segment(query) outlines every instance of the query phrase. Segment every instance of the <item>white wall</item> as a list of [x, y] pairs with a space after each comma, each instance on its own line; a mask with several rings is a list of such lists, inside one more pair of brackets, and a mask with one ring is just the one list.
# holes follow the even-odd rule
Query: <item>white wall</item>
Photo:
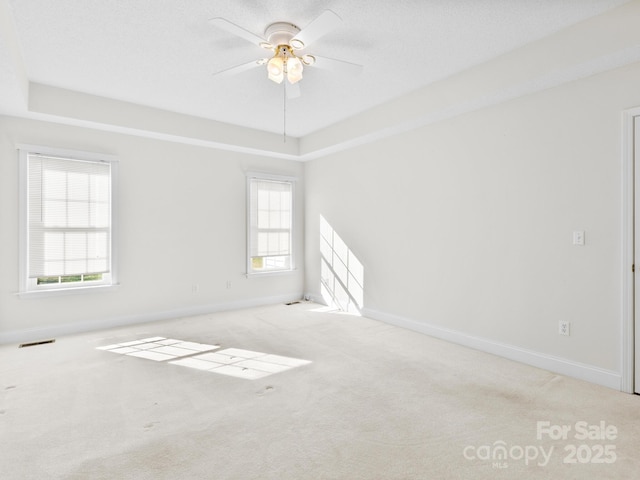
[[[619, 380], [621, 347], [621, 178], [622, 111], [640, 104], [640, 64], [634, 64], [417, 129], [401, 135], [309, 162], [306, 166], [306, 281], [309, 294], [320, 295], [319, 218], [322, 214], [364, 265], [364, 313], [379, 318], [561, 371], [563, 364], [592, 372], [584, 377], [612, 386]], [[572, 246], [572, 231], [586, 230], [586, 246]], [[558, 336], [558, 320], [571, 321], [571, 337]]]
[[[254, 156], [51, 123], [0, 116], [0, 301], [0, 341], [22, 341], [120, 323], [129, 323], [297, 298], [303, 294], [303, 165], [298, 162]], [[55, 297], [22, 299], [17, 296], [18, 286], [18, 164], [15, 146], [20, 143], [41, 145], [118, 155], [120, 162], [119, 287], [116, 291]], [[297, 176], [301, 188], [297, 188], [296, 249], [299, 256], [298, 270], [291, 274], [246, 278], [246, 223], [245, 172], [250, 170]], [[191, 291], [194, 284], [199, 286], [198, 292]]]

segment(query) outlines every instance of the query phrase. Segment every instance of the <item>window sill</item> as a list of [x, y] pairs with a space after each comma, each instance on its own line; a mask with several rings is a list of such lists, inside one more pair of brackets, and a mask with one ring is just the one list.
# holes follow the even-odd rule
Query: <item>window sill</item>
[[297, 269], [290, 269], [288, 270], [280, 270], [260, 272], [251, 272], [246, 274], [246, 278], [257, 277], [280, 276], [293, 274], [297, 272]]
[[68, 288], [50, 289], [36, 290], [19, 292], [17, 295], [22, 299], [33, 298], [39, 298], [70, 295], [94, 293], [102, 293], [117, 290], [120, 284], [113, 284], [111, 285], [104, 285], [88, 286]]

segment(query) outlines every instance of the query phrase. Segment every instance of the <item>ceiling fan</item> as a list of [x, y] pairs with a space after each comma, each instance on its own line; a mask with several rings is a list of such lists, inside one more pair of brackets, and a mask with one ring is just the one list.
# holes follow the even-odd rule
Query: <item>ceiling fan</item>
[[[280, 84], [286, 78], [289, 83], [297, 87], [297, 83], [301, 80], [304, 67], [312, 66], [336, 71], [342, 74], [354, 75], [359, 73], [363, 67], [354, 63], [319, 56], [306, 53], [305, 49], [315, 41], [340, 25], [342, 21], [338, 15], [330, 10], [326, 10], [302, 30], [291, 22], [278, 22], [270, 24], [265, 30], [264, 38], [249, 31], [221, 17], [212, 18], [209, 23], [214, 26], [272, 52], [272, 57], [263, 58], [228, 68], [213, 75], [232, 75], [257, 67], [266, 65], [268, 79]], [[299, 88], [291, 89], [293, 96], [299, 95]]]

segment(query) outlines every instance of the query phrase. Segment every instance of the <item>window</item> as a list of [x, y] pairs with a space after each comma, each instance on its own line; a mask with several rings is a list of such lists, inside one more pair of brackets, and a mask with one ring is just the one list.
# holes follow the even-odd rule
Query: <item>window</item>
[[41, 147], [20, 147], [22, 201], [21, 212], [22, 229], [21, 292], [46, 291], [110, 285], [115, 284], [113, 245], [113, 197], [116, 163], [114, 159], [99, 155], [60, 151]]
[[248, 273], [256, 273], [293, 270], [292, 237], [293, 195], [293, 180], [288, 178], [265, 176], [248, 176], [248, 183], [248, 230], [249, 234], [248, 249]]

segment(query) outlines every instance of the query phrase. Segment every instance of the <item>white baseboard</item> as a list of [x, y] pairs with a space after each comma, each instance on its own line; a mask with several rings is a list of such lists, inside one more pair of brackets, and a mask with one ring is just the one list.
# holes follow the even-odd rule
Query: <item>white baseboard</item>
[[304, 297], [305, 299], [318, 304], [322, 305], [326, 305], [326, 302], [324, 298], [319, 294], [309, 293], [305, 293]]
[[0, 344], [17, 344], [38, 341], [86, 332], [153, 322], [218, 312], [244, 309], [299, 300], [303, 296], [299, 293], [265, 297], [214, 304], [201, 305], [135, 315], [128, 315], [104, 319], [19, 330], [0, 333]]
[[466, 334], [453, 330], [430, 324], [367, 308], [362, 311], [363, 316], [445, 340], [529, 365], [617, 390], [621, 390], [622, 380], [620, 373], [558, 357]]

